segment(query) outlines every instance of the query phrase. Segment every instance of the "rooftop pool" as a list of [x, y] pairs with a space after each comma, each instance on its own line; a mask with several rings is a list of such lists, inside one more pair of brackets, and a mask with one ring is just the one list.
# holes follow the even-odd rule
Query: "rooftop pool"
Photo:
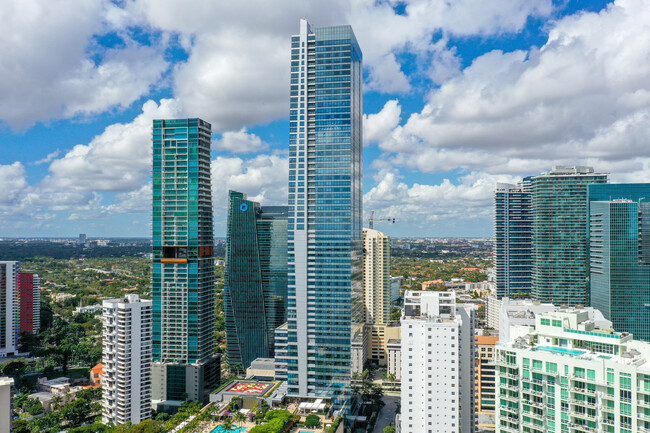
[[535, 350], [561, 354], [572, 356], [577, 356], [581, 355], [586, 352], [581, 350], [569, 349], [560, 347], [544, 346], [538, 346]]

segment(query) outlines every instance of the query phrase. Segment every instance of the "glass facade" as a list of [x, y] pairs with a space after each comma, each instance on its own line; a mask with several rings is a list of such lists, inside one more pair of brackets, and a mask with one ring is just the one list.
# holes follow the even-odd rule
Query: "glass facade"
[[306, 20], [301, 20], [299, 34], [292, 37], [291, 50], [289, 197], [288, 244], [288, 323], [287, 362], [289, 395], [330, 398], [335, 407], [344, 407], [349, 400], [351, 324], [363, 322], [363, 295], [361, 283], [362, 199], [362, 55], [351, 26], [322, 27], [312, 30]]
[[632, 333], [636, 339], [650, 341], [650, 263], [643, 251], [649, 241], [643, 237], [643, 222], [650, 220], [650, 204], [642, 201], [650, 196], [650, 184], [607, 184], [589, 186], [590, 238], [590, 267], [591, 305], [600, 310], [607, 319], [612, 321], [614, 328], [620, 331]]
[[607, 182], [607, 175], [597, 173], [590, 167], [555, 167], [550, 171], [532, 178], [533, 242], [533, 269], [532, 290], [533, 296], [536, 300], [557, 305], [589, 305], [589, 266], [587, 210], [587, 187], [592, 184], [602, 184]]
[[279, 206], [261, 207], [259, 203], [247, 200], [246, 195], [240, 192], [230, 191], [227, 228], [227, 244], [224, 289], [224, 301], [226, 336], [228, 362], [232, 369], [241, 373], [257, 358], [268, 358], [273, 356], [274, 329], [286, 322], [287, 272], [287, 207]]
[[533, 216], [531, 206], [531, 178], [528, 177], [516, 185], [501, 183], [497, 184], [494, 198], [495, 236], [494, 252], [496, 273], [496, 282], [497, 298], [527, 296], [531, 293], [533, 260], [532, 251], [532, 224]]
[[[167, 367], [166, 397], [173, 400], [189, 395], [195, 399], [203, 399], [202, 395], [196, 396], [196, 384], [184, 383], [185, 389], [180, 388], [182, 374], [178, 372], [179, 365], [213, 363], [215, 339], [215, 310], [212, 206], [210, 172], [210, 153], [211, 125], [203, 120], [194, 119], [153, 120], [153, 258], [152, 271], [153, 323], [153, 362], [174, 364]], [[203, 373], [198, 388], [211, 385], [216, 374], [213, 367]]]

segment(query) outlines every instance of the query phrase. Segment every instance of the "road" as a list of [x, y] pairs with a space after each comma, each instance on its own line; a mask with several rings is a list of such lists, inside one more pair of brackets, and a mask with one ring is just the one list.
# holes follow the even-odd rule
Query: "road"
[[384, 396], [383, 400], [386, 404], [382, 409], [378, 417], [373, 433], [383, 433], [384, 428], [393, 424], [395, 415], [395, 411], [398, 403], [399, 403], [400, 397], [394, 396]]

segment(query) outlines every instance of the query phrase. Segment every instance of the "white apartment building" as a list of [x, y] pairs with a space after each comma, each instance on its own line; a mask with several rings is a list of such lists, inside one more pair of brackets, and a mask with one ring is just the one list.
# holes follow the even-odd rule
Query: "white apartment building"
[[112, 422], [115, 426], [129, 422], [136, 424], [151, 417], [151, 374], [152, 352], [152, 301], [140, 299], [138, 295], [127, 295], [123, 298], [103, 301], [103, 361], [104, 375], [102, 381], [103, 390], [102, 397], [102, 418], [104, 423]]
[[650, 343], [633, 340], [633, 335], [598, 326], [586, 309], [559, 309], [536, 314], [534, 330], [497, 345], [497, 394], [496, 431], [502, 433], [524, 432], [529, 433], [646, 433], [650, 432]]
[[7, 377], [0, 377], [0, 432], [12, 432], [13, 410], [13, 388], [14, 382], [13, 378]]
[[18, 278], [20, 270], [20, 264], [16, 261], [0, 261], [0, 292], [5, 293], [0, 302], [0, 323], [4, 323], [0, 331], [0, 357], [5, 357], [9, 355], [14, 355], [17, 351], [19, 331], [19, 311], [20, 307], [19, 298]]
[[404, 308], [401, 323], [401, 423], [399, 431], [406, 433], [471, 433], [475, 432], [474, 413], [474, 325], [475, 305], [456, 305], [455, 292], [441, 292], [407, 291], [404, 298]]

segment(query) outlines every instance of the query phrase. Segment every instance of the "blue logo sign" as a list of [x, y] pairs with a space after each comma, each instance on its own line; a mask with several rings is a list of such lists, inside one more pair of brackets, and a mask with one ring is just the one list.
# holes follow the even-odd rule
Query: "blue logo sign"
[[243, 212], [246, 212], [248, 208], [248, 205], [246, 203], [242, 203], [240, 206], [240, 210]]

